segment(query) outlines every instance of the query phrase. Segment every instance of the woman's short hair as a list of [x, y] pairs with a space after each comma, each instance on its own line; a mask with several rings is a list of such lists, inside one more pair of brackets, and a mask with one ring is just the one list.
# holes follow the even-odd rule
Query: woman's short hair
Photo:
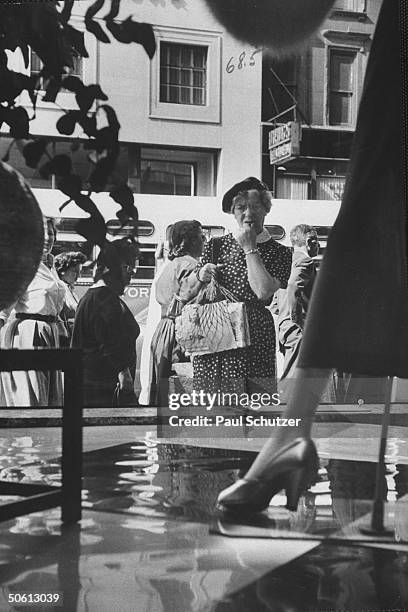
[[81, 265], [86, 262], [87, 258], [82, 252], [64, 252], [54, 257], [54, 263], [56, 270], [59, 275], [65, 272], [71, 268], [79, 264]]
[[182, 220], [174, 223], [170, 231], [168, 260], [172, 260], [177, 257], [180, 257], [191, 252], [194, 248], [195, 244], [202, 229], [201, 223], [196, 220]]
[[133, 238], [129, 236], [109, 242], [100, 252], [97, 258], [94, 276], [95, 282], [103, 278], [106, 273], [110, 274], [115, 277], [119, 278], [121, 274], [121, 266], [124, 264], [133, 265], [138, 256], [139, 252], [137, 244]]

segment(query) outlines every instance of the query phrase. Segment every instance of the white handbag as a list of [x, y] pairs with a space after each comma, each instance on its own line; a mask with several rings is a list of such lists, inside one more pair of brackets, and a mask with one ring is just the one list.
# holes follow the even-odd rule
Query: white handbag
[[[202, 288], [195, 301], [208, 303], [192, 303], [185, 305], [181, 313], [175, 320], [175, 332], [177, 341], [185, 352], [192, 356], [216, 353], [245, 347], [250, 345], [249, 327], [245, 303], [235, 301], [233, 294], [224, 288], [214, 279], [209, 284]], [[220, 297], [225, 299], [214, 301]]]

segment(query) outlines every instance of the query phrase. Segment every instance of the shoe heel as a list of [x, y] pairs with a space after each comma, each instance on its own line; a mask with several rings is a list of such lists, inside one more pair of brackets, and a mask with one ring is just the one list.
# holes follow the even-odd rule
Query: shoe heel
[[301, 494], [307, 489], [310, 478], [310, 471], [306, 468], [301, 468], [291, 473], [288, 477], [288, 481], [286, 485], [285, 489], [287, 500], [286, 508], [291, 511], [296, 511]]

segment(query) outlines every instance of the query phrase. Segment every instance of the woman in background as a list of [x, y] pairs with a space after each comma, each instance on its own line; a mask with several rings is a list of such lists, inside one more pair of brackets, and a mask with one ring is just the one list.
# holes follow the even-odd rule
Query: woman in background
[[151, 341], [157, 326], [161, 318], [161, 307], [156, 298], [156, 284], [162, 273], [165, 267], [169, 263], [168, 256], [168, 241], [160, 240], [155, 253], [156, 267], [155, 277], [151, 286], [148, 306], [146, 323], [143, 334], [143, 342], [140, 361], [140, 394], [138, 399], [139, 405], [148, 406], [150, 402], [152, 375]]
[[99, 253], [94, 279], [94, 284], [80, 300], [75, 317], [71, 346], [83, 349], [84, 383], [84, 404], [88, 406], [114, 406], [116, 390], [125, 399], [134, 400], [134, 377], [136, 361], [136, 340], [140, 332], [140, 328], [128, 307], [120, 297], [129, 283], [135, 266], [138, 250], [132, 239], [123, 237], [110, 243]]
[[[60, 336], [64, 336], [65, 330], [59, 315], [63, 307], [65, 296], [65, 284], [60, 280], [54, 267], [51, 253], [56, 235], [54, 218], [44, 217], [44, 239], [43, 256], [35, 276], [22, 296], [10, 307], [0, 313], [0, 348], [5, 349], [29, 349], [42, 347], [55, 348], [60, 347]], [[1, 372], [0, 405], [13, 406], [36, 406], [61, 405], [63, 399], [62, 376], [60, 371], [30, 371]]]
[[75, 293], [75, 284], [80, 274], [81, 266], [86, 262], [86, 256], [80, 252], [65, 252], [56, 256], [54, 260], [54, 265], [59, 277], [64, 283], [66, 292], [64, 305], [60, 315], [66, 327], [68, 335], [68, 340], [67, 345], [69, 345], [69, 341], [72, 335], [75, 314], [79, 301]]
[[202, 284], [194, 273], [198, 266], [198, 261], [202, 253], [205, 240], [201, 224], [195, 220], [182, 220], [173, 224], [171, 231], [169, 245], [169, 262], [160, 272], [155, 284], [156, 300], [161, 306], [161, 319], [153, 336], [151, 345], [152, 373], [150, 400], [150, 405], [163, 406], [168, 406], [168, 383], [174, 363], [187, 360], [175, 340], [175, 318], [181, 311], [182, 305], [197, 295]]

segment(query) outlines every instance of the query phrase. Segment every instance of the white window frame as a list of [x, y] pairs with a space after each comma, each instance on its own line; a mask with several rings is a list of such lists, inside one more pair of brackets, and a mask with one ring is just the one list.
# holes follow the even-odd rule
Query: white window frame
[[[154, 33], [156, 38], [157, 50], [150, 64], [150, 111], [149, 115], [151, 119], [160, 119], [212, 123], [219, 123], [221, 116], [220, 102], [221, 62], [221, 33], [170, 27], [154, 26]], [[207, 79], [206, 105], [195, 105], [160, 102], [160, 46], [162, 42], [184, 45], [204, 46], [208, 48], [207, 57]]]

